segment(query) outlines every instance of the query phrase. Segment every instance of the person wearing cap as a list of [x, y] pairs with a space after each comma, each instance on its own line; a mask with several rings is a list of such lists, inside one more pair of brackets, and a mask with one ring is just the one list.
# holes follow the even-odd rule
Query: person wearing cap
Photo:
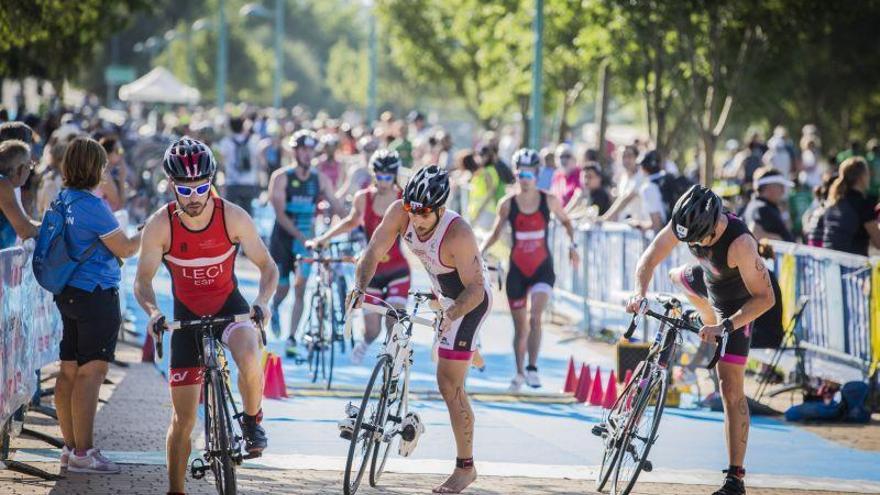
[[754, 235], [758, 240], [767, 239], [780, 240], [788, 242], [794, 242], [794, 237], [787, 226], [782, 214], [780, 207], [785, 200], [788, 189], [795, 185], [789, 180], [777, 169], [767, 166], [759, 169], [754, 173], [753, 186], [755, 192], [743, 212], [742, 218]]

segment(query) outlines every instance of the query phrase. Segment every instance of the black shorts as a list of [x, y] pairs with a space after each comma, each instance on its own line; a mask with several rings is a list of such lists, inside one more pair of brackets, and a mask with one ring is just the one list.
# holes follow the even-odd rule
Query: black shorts
[[366, 292], [368, 294], [382, 299], [391, 304], [399, 304], [406, 305], [411, 284], [410, 279], [410, 270], [408, 265], [396, 269], [392, 269], [376, 273], [369, 283]]
[[551, 292], [555, 283], [555, 274], [553, 266], [553, 260], [549, 256], [538, 268], [533, 275], [527, 277], [519, 268], [516, 264], [511, 261], [506, 279], [505, 288], [509, 305], [511, 309], [520, 309], [526, 306], [528, 295], [534, 292]]
[[[782, 301], [780, 288], [774, 274], [770, 271], [771, 281], [776, 299], [776, 304], [744, 329], [731, 333], [726, 351], [724, 361], [744, 364], [750, 348], [774, 348], [780, 346], [782, 335]], [[681, 282], [689, 293], [705, 299], [709, 299], [708, 290], [704, 278], [704, 272], [701, 265], [686, 265], [681, 274]], [[729, 317], [742, 307], [742, 304], [728, 304], [716, 309], [722, 318]]]
[[[297, 269], [296, 255], [306, 256], [311, 252], [280, 227], [277, 224], [273, 229], [270, 239], [269, 251], [279, 270], [279, 285], [290, 285], [290, 274]], [[311, 263], [302, 263], [303, 276], [308, 278], [311, 270]]]
[[[188, 330], [178, 330], [171, 333], [170, 378], [171, 386], [187, 385], [201, 383], [201, 370], [200, 363], [201, 343], [196, 332]], [[236, 289], [229, 297], [217, 314], [211, 316], [230, 316], [250, 312], [250, 306], [240, 292]], [[175, 300], [174, 313], [174, 320], [194, 320], [205, 316], [194, 314], [181, 303]], [[211, 332], [217, 340], [223, 342], [225, 331], [243, 323], [235, 323], [231, 325], [211, 328]]]
[[83, 365], [91, 361], [100, 360], [109, 362], [114, 360], [116, 344], [122, 321], [120, 309], [118, 288], [103, 289], [97, 288], [92, 292], [68, 286], [62, 292], [53, 297], [62, 317], [63, 328], [59, 356], [61, 361], [76, 361], [78, 365]]
[[448, 330], [440, 336], [439, 349], [439, 358], [454, 360], [470, 360], [475, 352], [478, 333], [483, 323], [490, 314], [492, 306], [492, 292], [487, 288], [484, 292], [484, 299], [477, 307], [458, 320], [454, 321]]

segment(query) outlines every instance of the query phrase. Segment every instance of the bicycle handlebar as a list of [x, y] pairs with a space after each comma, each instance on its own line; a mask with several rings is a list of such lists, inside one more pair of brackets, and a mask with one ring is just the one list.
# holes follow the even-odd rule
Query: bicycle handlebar
[[328, 263], [357, 263], [357, 258], [353, 256], [330, 257], [314, 256], [305, 256], [297, 255], [295, 259], [304, 263], [319, 263], [323, 264]]
[[[674, 318], [658, 313], [646, 308], [643, 312], [638, 312], [634, 314], [628, 329], [624, 335], [628, 340], [633, 334], [641, 319], [642, 315], [646, 315], [658, 320], [671, 326], [676, 329], [688, 331], [699, 335], [700, 329], [693, 326], [684, 318]], [[715, 354], [710, 362], [707, 366], [707, 369], [712, 369], [720, 359], [724, 357], [726, 353], [726, 349], [730, 333], [726, 329], [721, 336], [716, 337], [716, 342], [717, 346]]]
[[174, 321], [166, 323], [164, 317], [161, 318], [154, 323], [153, 332], [157, 334], [157, 338], [154, 343], [156, 352], [160, 360], [163, 356], [163, 350], [162, 333], [165, 331], [173, 331], [184, 330], [206, 326], [218, 326], [249, 321], [252, 320], [257, 324], [261, 334], [261, 339], [264, 347], [267, 342], [267, 337], [262, 324], [265, 318], [261, 309], [259, 306], [254, 306], [254, 315], [253, 319], [249, 313], [227, 316], [200, 318], [202, 319]]
[[408, 315], [405, 310], [398, 310], [379, 305], [364, 302], [360, 305], [364, 311], [378, 314], [397, 319], [398, 321], [403, 320], [408, 320], [414, 323], [434, 328], [434, 321], [429, 319], [413, 315]]

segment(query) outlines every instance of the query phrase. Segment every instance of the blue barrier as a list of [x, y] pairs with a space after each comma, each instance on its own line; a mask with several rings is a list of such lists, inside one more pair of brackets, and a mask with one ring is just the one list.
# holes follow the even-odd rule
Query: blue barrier
[[28, 403], [37, 387], [36, 371], [48, 364], [58, 360], [58, 350], [61, 338], [61, 320], [51, 294], [40, 287], [34, 278], [31, 266], [31, 251], [20, 246], [0, 250], [0, 425], [4, 425], [13, 412]]

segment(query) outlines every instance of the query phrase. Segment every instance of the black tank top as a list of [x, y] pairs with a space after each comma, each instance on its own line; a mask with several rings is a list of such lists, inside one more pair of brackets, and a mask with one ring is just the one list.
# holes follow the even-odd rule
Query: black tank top
[[739, 269], [728, 267], [728, 255], [731, 244], [738, 238], [744, 235], [752, 235], [745, 223], [731, 213], [727, 213], [728, 225], [718, 241], [713, 245], [705, 247], [689, 245], [689, 249], [697, 258], [703, 270], [710, 301], [714, 307], [726, 317], [730, 314], [740, 309], [751, 296], [741, 276]]

